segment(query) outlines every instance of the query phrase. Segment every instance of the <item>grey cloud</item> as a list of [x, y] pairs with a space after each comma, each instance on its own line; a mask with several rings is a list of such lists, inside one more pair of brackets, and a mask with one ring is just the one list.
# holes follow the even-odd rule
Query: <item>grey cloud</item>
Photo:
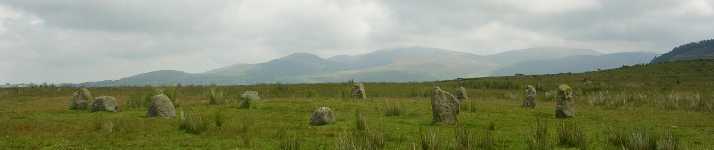
[[[362, 53], [378, 49], [409, 46], [435, 47], [477, 53], [493, 53], [505, 50], [541, 46], [558, 46], [596, 49], [611, 52], [637, 50], [662, 52], [679, 44], [710, 38], [714, 30], [714, 0], [578, 0], [551, 0], [533, 1], [511, 0], [459, 0], [440, 2], [428, 0], [307, 0], [303, 1], [267, 0], [209, 0], [203, 1], [177, 0], [131, 0], [109, 1], [55, 0], [0, 0], [0, 24], [0, 52], [4, 54], [0, 56], [0, 78], [10, 82], [76, 82], [117, 78], [147, 71], [162, 69], [172, 69], [199, 72], [234, 63], [255, 63], [296, 52], [310, 52], [325, 56], [340, 54]], [[49, 78], [40, 74], [57, 74], [62, 76]], [[6, 12], [21, 14], [16, 17]]]

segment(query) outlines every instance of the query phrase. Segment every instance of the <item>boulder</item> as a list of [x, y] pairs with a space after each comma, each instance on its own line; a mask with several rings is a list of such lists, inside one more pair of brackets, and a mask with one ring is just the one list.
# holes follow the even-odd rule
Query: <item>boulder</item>
[[360, 83], [356, 83], [353, 85], [352, 92], [352, 96], [356, 98], [366, 99], [367, 98], [364, 86], [364, 84]]
[[574, 103], [573, 98], [573, 94], [572, 89], [567, 85], [563, 84], [559, 86], [555, 102], [556, 100], [555, 114], [556, 118], [569, 118], [574, 116], [575, 115], [573, 103]]
[[81, 88], [81, 89], [73, 93], [73, 97], [70, 103], [70, 109], [75, 110], [80, 110], [89, 109], [89, 105], [93, 100], [92, 94], [91, 93], [88, 89], [84, 88]]
[[334, 122], [335, 121], [335, 117], [332, 110], [330, 108], [326, 107], [320, 107], [313, 112], [310, 119], [310, 125], [317, 126], [329, 124]]
[[453, 95], [443, 90], [439, 87], [435, 87], [433, 93], [431, 100], [432, 108], [433, 122], [436, 123], [453, 124], [457, 123], [457, 117], [459, 113], [460, 105], [460, 101]]
[[536, 104], [535, 98], [537, 93], [535, 87], [531, 85], [527, 85], [526, 88], [525, 93], [526, 97], [522, 104], [522, 107], [527, 108], [535, 108]]
[[95, 98], [93, 104], [92, 102], [92, 107], [91, 111], [94, 112], [100, 111], [117, 112], [118, 110], [118, 105], [116, 98], [111, 96], [100, 96]]
[[151, 102], [149, 108], [147, 112], [147, 116], [150, 117], [162, 117], [167, 118], [176, 116], [176, 111], [174, 106], [171, 100], [167, 96], [163, 94], [158, 94], [160, 95], [156, 95], [151, 98]]
[[456, 98], [460, 101], [462, 102], [468, 99], [468, 95], [466, 90], [467, 89], [463, 87], [459, 87], [456, 91], [455, 94], [456, 92]]

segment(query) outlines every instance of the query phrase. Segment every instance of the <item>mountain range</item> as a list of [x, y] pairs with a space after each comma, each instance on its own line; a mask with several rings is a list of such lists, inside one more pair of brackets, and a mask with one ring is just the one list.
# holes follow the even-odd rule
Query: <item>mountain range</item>
[[309, 53], [296, 53], [266, 62], [254, 64], [236, 64], [199, 73], [190, 73], [173, 70], [161, 70], [144, 73], [116, 80], [83, 83], [84, 86], [130, 86], [184, 84], [194, 84], [198, 85], [215, 84], [223, 85], [228, 84], [285, 83], [303, 83], [342, 82], [350, 80], [365, 82], [399, 82], [443, 80], [464, 77], [476, 77], [500, 75], [527, 74], [542, 74], [568, 72], [581, 72], [618, 67], [624, 65], [642, 64], [650, 62], [657, 54], [653, 53], [637, 52], [604, 54], [594, 50], [549, 47], [533, 48], [509, 51], [491, 55], [480, 55], [435, 48], [409, 47], [378, 50], [369, 53], [357, 55], [340, 55], [327, 58], [323, 58]]

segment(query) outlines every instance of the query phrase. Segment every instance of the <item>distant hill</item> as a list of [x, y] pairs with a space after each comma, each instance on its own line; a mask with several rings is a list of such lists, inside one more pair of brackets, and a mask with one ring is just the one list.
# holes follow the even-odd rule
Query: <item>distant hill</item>
[[517, 73], [530, 75], [537, 74], [541, 74], [564, 73], [569, 72], [576, 73], [590, 71], [594, 71], [598, 69], [610, 69], [620, 67], [624, 65], [646, 64], [657, 54], [653, 53], [635, 52], [627, 52], [625, 53], [617, 53], [602, 55], [587, 55], [571, 56], [562, 58], [545, 60], [537, 60], [521, 62], [508, 66], [499, 69], [494, 71], [493, 75], [512, 75]]
[[517, 50], [508, 51], [488, 56], [492, 60], [497, 63], [506, 65], [515, 63], [522, 62], [537, 60], [543, 60], [556, 59], [570, 56], [587, 55], [599, 55], [603, 54], [595, 50], [585, 49], [566, 48], [554, 47], [539, 47], [537, 48], [532, 48]]
[[714, 39], [709, 39], [711, 40], [706, 40], [698, 42], [695, 42], [679, 46], [675, 48], [671, 51], [660, 56], [652, 60], [651, 63], [658, 63], [676, 61], [683, 60], [706, 59], [714, 59]]
[[330, 60], [346, 65], [348, 69], [331, 74], [327, 74], [315, 77], [317, 79], [331, 81], [343, 81], [353, 79], [364, 81], [394, 81], [394, 79], [401, 81], [423, 81], [445, 79], [467, 76], [485, 76], [499, 65], [492, 62], [486, 57], [478, 55], [435, 48], [412, 47], [408, 48], [385, 49], [362, 55], [346, 56], [345, 55], [328, 58]]
[[215, 69], [201, 73], [188, 73], [180, 71], [170, 70], [155, 71], [115, 80], [83, 83], [87, 86], [125, 86], [187, 84], [196, 84], [200, 85], [213, 84], [225, 85], [230, 84], [281, 83], [303, 83], [342, 82], [353, 79], [364, 82], [399, 82], [444, 80], [465, 77], [479, 77], [497, 74], [504, 75], [510, 75], [514, 73], [543, 73], [576, 72], [591, 70], [595, 68], [607, 68], [649, 61], [650, 56], [655, 54], [643, 54], [635, 53], [631, 54], [603, 55], [597, 51], [584, 49], [552, 48], [535, 48], [512, 51], [486, 56], [435, 48], [415, 47], [385, 49], [358, 55], [341, 55], [328, 58], [324, 58], [308, 53], [297, 53], [262, 63], [252, 64], [237, 64]]

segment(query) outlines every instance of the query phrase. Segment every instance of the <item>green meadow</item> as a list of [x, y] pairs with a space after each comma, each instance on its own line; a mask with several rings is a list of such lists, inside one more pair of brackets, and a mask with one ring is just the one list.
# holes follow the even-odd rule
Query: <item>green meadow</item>
[[[702, 61], [626, 66], [616, 69], [579, 73], [567, 73], [547, 75], [520, 75], [501, 77], [467, 78], [461, 83], [467, 90], [470, 98], [461, 104], [461, 111], [456, 125], [433, 124], [430, 99], [433, 87], [438, 86], [452, 93], [461, 85], [457, 80], [410, 83], [365, 83], [368, 100], [350, 98], [351, 83], [293, 84], [268, 84], [237, 86], [196, 86], [186, 85], [166, 87], [104, 87], [88, 88], [94, 96], [115, 96], [119, 102], [120, 112], [92, 112], [81, 110], [69, 110], [69, 102], [76, 88], [54, 87], [10, 88], [0, 89], [0, 149], [303, 149], [307, 150], [324, 149], [523, 149], [627, 149], [635, 150], [664, 149], [714, 149], [714, 61]], [[184, 119], [174, 118], [147, 118], [146, 97], [156, 88], [175, 91], [176, 112], [186, 114]], [[555, 119], [554, 114], [554, 101], [555, 91], [559, 84], [568, 84], [574, 89], [576, 117], [568, 119]], [[308, 122], [313, 111], [323, 106], [330, 107], [336, 115], [336, 123], [320, 126], [311, 126]], [[534, 85], [538, 92], [536, 109], [521, 108], [526, 85]], [[250, 109], [239, 109], [237, 101], [244, 90], [258, 91], [262, 99], [251, 103]], [[221, 104], [209, 105], [210, 88], [222, 92]]]

